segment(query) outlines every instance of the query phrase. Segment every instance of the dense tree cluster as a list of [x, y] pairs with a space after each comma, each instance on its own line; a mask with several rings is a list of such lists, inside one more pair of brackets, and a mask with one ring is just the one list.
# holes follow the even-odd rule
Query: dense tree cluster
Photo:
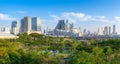
[[24, 33], [25, 34], [21, 34], [17, 35], [20, 37], [17, 39], [0, 39], [0, 64], [120, 64], [120, 39], [116, 39], [100, 40], [94, 40], [94, 39], [83, 41], [77, 40], [70, 37], [53, 37], [42, 35], [35, 33], [30, 34]]

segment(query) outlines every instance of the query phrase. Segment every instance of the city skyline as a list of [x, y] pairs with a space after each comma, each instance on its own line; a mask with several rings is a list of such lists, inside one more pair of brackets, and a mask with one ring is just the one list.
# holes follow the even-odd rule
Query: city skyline
[[[19, 24], [19, 28], [20, 26], [20, 19], [24, 17], [24, 16], [28, 16], [32, 17], [39, 16], [41, 18], [42, 24], [42, 28], [50, 26], [49, 27], [53, 29], [55, 29], [54, 28], [58, 22], [58, 20], [65, 19], [69, 19], [67, 20], [71, 23], [74, 23], [75, 28], [81, 27], [82, 31], [85, 29], [92, 31], [97, 31], [99, 27], [109, 26], [116, 25], [116, 30], [119, 34], [120, 32], [120, 28], [119, 30], [120, 24], [120, 15], [119, 10], [120, 12], [119, 5], [120, 5], [119, 3], [120, 1], [119, 0], [113, 1], [115, 0], [85, 0], [87, 1], [81, 0], [65, 0], [67, 1], [61, 0], [52, 0], [54, 1], [44, 0], [45, 1], [41, 0], [42, 1], [36, 0], [17, 0], [1, 0], [0, 3], [0, 10], [1, 8], [0, 15], [0, 27], [4, 27], [5, 26], [10, 27], [12, 21], [17, 20]], [[115, 5], [112, 5], [113, 4]]]

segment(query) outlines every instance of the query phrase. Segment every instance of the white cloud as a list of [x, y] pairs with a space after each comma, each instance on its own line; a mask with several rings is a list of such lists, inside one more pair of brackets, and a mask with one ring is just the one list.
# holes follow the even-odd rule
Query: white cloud
[[7, 14], [0, 13], [0, 20], [14, 20], [16, 19], [11, 16]]
[[73, 22], [80, 21], [87, 21], [91, 19], [92, 17], [92, 16], [81, 13], [76, 13], [72, 12], [68, 13], [64, 12], [63, 14], [62, 12], [62, 17], [67, 19]]
[[63, 14], [62, 12], [60, 16], [54, 15], [53, 14], [51, 15], [50, 16], [57, 21], [57, 20], [62, 19], [67, 19], [71, 22], [75, 22], [73, 23], [77, 22], [80, 22], [93, 21], [106, 22], [111, 22], [107, 19], [106, 18], [105, 16], [95, 16], [89, 15], [82, 13], [68, 12], [64, 12]]
[[52, 14], [48, 15], [54, 19], [54, 21], [59, 21], [57, 20], [62, 19], [56, 15]]
[[26, 11], [23, 11], [19, 10], [21, 11], [17, 11], [17, 13], [22, 14], [26, 13]]
[[120, 22], [120, 17], [118, 16], [116, 16], [115, 19], [115, 21]]
[[109, 20], [104, 16], [95, 16], [95, 18], [94, 16], [92, 20], [94, 21], [105, 22], [110, 22], [110, 20]]
[[97, 18], [103, 19], [107, 18], [104, 16], [97, 16]]

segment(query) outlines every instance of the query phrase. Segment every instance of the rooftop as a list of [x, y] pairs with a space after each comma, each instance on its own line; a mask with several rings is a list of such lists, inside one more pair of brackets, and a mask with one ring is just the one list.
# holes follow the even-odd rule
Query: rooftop
[[0, 33], [0, 39], [13, 39], [18, 38], [18, 36], [10, 34], [11, 33], [1, 32]]

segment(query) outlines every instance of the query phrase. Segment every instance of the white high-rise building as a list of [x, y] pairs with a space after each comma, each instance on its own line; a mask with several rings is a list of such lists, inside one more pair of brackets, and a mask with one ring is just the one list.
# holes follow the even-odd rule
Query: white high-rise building
[[73, 36], [77, 37], [82, 36], [82, 33], [80, 29], [74, 28], [73, 31], [74, 36], [73, 34]]
[[99, 28], [98, 29], [98, 35], [103, 35], [103, 28], [101, 27]]

